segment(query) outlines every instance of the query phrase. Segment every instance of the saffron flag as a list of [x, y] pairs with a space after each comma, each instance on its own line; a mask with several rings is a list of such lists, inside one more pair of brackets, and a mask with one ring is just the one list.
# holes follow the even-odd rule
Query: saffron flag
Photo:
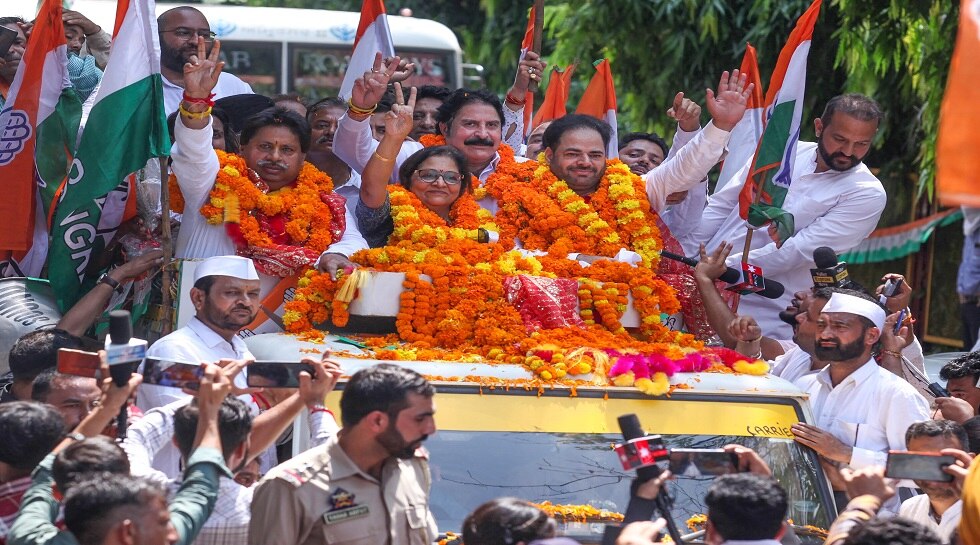
[[[807, 61], [813, 31], [822, 0], [815, 0], [798, 20], [780, 54], [766, 94], [764, 120], [765, 126], [746, 180], [739, 198], [740, 216], [754, 227], [760, 227], [770, 222], [774, 224], [780, 244], [795, 233], [794, 217], [781, 209], [791, 182], [791, 177], [800, 130], [805, 87]], [[761, 197], [756, 201], [756, 191], [761, 191]]]
[[546, 89], [544, 98], [540, 107], [534, 115], [531, 129], [538, 127], [542, 123], [556, 119], [566, 115], [566, 105], [575, 65], [568, 65], [564, 71], [554, 66]]
[[117, 14], [109, 61], [82, 134], [73, 165], [52, 225], [52, 243], [49, 259], [49, 275], [62, 312], [78, 299], [82, 279], [92, 255], [99, 255], [119, 226], [120, 213], [110, 212], [126, 208], [118, 199], [127, 199], [129, 186], [128, 175], [141, 169], [149, 159], [168, 155], [170, 148], [160, 70], [158, 35], [153, 0], [117, 0]]
[[606, 156], [610, 159], [618, 157], [618, 138], [617, 107], [614, 83], [609, 62], [606, 58], [594, 62], [596, 72], [585, 91], [575, 113], [588, 115], [607, 122], [613, 130]]
[[70, 83], [67, 67], [67, 46], [62, 20], [61, 0], [45, 0], [38, 14], [31, 38], [8, 93], [0, 118], [0, 178], [4, 183], [4, 198], [0, 200], [0, 217], [4, 217], [4, 228], [0, 232], [0, 276], [38, 276], [42, 271], [47, 251], [47, 218], [52, 209], [55, 193], [65, 177], [72, 160], [76, 136], [81, 115], [81, 104]]
[[359, 24], [354, 42], [353, 51], [338, 95], [345, 99], [349, 99], [356, 79], [362, 76], [373, 67], [376, 54], [380, 51], [383, 58], [393, 57], [395, 53], [383, 0], [363, 0]]
[[748, 163], [752, 160], [763, 131], [763, 109], [764, 105], [763, 88], [759, 71], [756, 50], [748, 43], [740, 67], [740, 72], [748, 75], [748, 82], [755, 85], [747, 103], [746, 110], [742, 118], [732, 131], [732, 135], [729, 141], [728, 150], [715, 189], [716, 193], [729, 182]]
[[980, 167], [980, 161], [976, 153], [976, 127], [980, 120], [980, 91], [977, 87], [977, 80], [980, 76], [980, 4], [970, 0], [961, 0], [959, 29], [946, 88], [942, 104], [936, 153], [936, 178], [939, 197], [943, 204], [980, 207], [980, 186], [977, 182], [977, 172]]
[[[528, 51], [532, 50], [533, 45], [535, 18], [535, 11], [533, 7], [529, 9], [528, 21], [521, 48], [520, 60], [523, 60]], [[523, 139], [526, 141], [532, 129], [532, 121], [534, 105], [534, 93], [529, 90], [525, 94], [525, 102], [523, 110], [524, 120], [524, 132]]]

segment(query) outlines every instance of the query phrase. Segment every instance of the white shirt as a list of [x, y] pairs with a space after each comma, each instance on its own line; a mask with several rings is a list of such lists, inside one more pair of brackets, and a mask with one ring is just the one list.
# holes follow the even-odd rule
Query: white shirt
[[879, 366], [872, 358], [848, 376], [835, 387], [831, 384], [830, 371], [831, 364], [817, 373], [800, 378], [797, 383], [809, 395], [817, 426], [853, 448], [849, 467], [856, 469], [872, 466], [886, 466], [887, 450], [906, 450], [905, 434], [910, 424], [930, 419], [928, 402], [907, 382]]
[[349, 180], [339, 187], [335, 185], [334, 192], [344, 197], [346, 201], [346, 206], [349, 214], [353, 215], [357, 204], [359, 200], [361, 181], [361, 175], [352, 169]]
[[[190, 363], [213, 363], [223, 359], [255, 359], [243, 341], [235, 335], [230, 343], [194, 316], [185, 326], [159, 339], [148, 348], [147, 357]], [[177, 388], [156, 385], [144, 384], [138, 388], [136, 404], [145, 414], [155, 407], [161, 407], [190, 397]], [[180, 475], [180, 454], [174, 445], [168, 443], [160, 448], [155, 457], [152, 466], [172, 478]], [[247, 386], [244, 374], [239, 374], [235, 380], [236, 386], [243, 388]]]
[[[172, 498], [180, 486], [177, 476], [168, 475], [152, 467], [151, 461], [160, 449], [170, 445], [175, 433], [174, 413], [190, 400], [184, 399], [148, 411], [143, 418], [130, 427], [122, 446], [130, 461], [131, 473], [136, 476], [144, 476], [168, 486]], [[193, 545], [239, 545], [247, 541], [252, 499], [255, 487], [245, 487], [226, 477], [221, 477], [218, 495], [213, 511], [194, 540]], [[308, 413], [312, 447], [319, 446], [339, 429], [334, 419], [324, 412]]]
[[[764, 276], [782, 283], [786, 288], [783, 297], [774, 300], [755, 295], [741, 297], [739, 313], [753, 315], [766, 335], [778, 339], [787, 339], [792, 337], [792, 327], [778, 319], [778, 313], [789, 305], [794, 293], [813, 286], [809, 271], [814, 265], [812, 257], [814, 249], [823, 246], [832, 247], [839, 255], [856, 246], [873, 231], [886, 203], [886, 194], [880, 182], [863, 163], [845, 172], [829, 171], [816, 173], [817, 147], [815, 143], [799, 142], [790, 186], [782, 208], [795, 217], [795, 234], [778, 249], [763, 228], [753, 234], [749, 263], [763, 267]], [[709, 252], [719, 246], [722, 241], [732, 243], [737, 252], [728, 257], [728, 265], [738, 268], [745, 239], [747, 223], [739, 217], [738, 198], [742, 183], [729, 183], [720, 191], [710, 197], [700, 223], [690, 235], [679, 238], [687, 256], [697, 256], [698, 243], [704, 242]], [[736, 180], [744, 180], [749, 164], [736, 174]]]
[[[672, 154], [660, 165], [643, 175], [651, 209], [658, 212], [666, 208], [666, 197], [672, 193], [689, 190], [699, 184], [722, 156], [731, 133], [718, 128], [710, 121], [704, 128], [696, 133], [691, 141], [682, 143], [677, 147], [676, 154]], [[689, 203], [687, 207], [697, 211], [696, 199], [693, 205]]]
[[958, 528], [962, 513], [962, 500], [958, 501], [949, 507], [942, 515], [937, 525], [931, 513], [931, 505], [927, 495], [923, 494], [911, 498], [902, 503], [898, 515], [917, 522], [937, 533], [944, 543], [950, 543], [952, 533]]
[[[208, 198], [219, 169], [219, 162], [211, 144], [212, 126], [210, 120], [206, 127], [199, 130], [190, 129], [184, 126], [179, 115], [175, 127], [175, 142], [172, 149], [172, 170], [176, 176], [185, 202], [185, 209], [175, 247], [175, 256], [179, 258], [205, 258], [222, 255], [236, 255], [235, 245], [227, 234], [224, 225], [211, 225], [198, 211]], [[339, 253], [349, 257], [358, 250], [367, 249], [367, 243], [358, 231], [356, 221], [348, 208], [346, 215], [346, 227], [341, 239], [328, 247], [325, 253]]]
[[[215, 95], [214, 99], [220, 99], [229, 96], [244, 94], [255, 94], [249, 85], [232, 74], [223, 71], [219, 76], [218, 82], [212, 91]], [[165, 108], [167, 116], [178, 110], [179, 105], [183, 98], [184, 88], [171, 82], [165, 76], [162, 77]]]
[[[353, 120], [346, 114], [339, 120], [333, 143], [333, 152], [356, 172], [361, 173], [377, 149], [379, 142], [373, 138], [370, 125], [367, 119], [359, 121]], [[417, 141], [405, 140], [395, 158], [395, 163], [389, 183], [394, 185], [399, 183], [399, 170], [403, 162], [415, 153], [425, 147]], [[479, 173], [474, 173], [482, 183], [494, 172], [501, 157], [498, 152], [488, 165]], [[478, 201], [481, 207], [493, 213], [497, 212], [497, 203], [492, 197], [488, 196]], [[505, 107], [505, 126], [509, 115], [515, 114]], [[527, 158], [515, 156], [515, 162], [526, 162]], [[523, 127], [523, 121], [519, 127]]]
[[798, 380], [803, 377], [812, 374], [816, 374], [819, 370], [815, 371], [811, 369], [812, 365], [812, 360], [810, 355], [803, 350], [797, 345], [793, 345], [789, 350], [775, 358], [771, 363], [771, 369], [770, 373], [798, 385]]

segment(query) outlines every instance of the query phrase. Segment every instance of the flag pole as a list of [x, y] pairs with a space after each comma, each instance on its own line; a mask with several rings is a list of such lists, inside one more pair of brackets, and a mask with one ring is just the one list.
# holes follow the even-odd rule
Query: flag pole
[[[534, 12], [533, 39], [531, 50], [540, 55], [542, 46], [543, 22], [544, 0], [535, 0], [533, 8]], [[528, 91], [533, 93], [538, 91], [538, 81], [532, 79], [529, 83], [528, 87]]]
[[172, 266], [173, 250], [170, 215], [168, 161], [168, 157], [159, 157], [162, 181], [160, 198], [161, 212], [161, 244], [163, 252], [163, 260], [161, 306], [163, 310], [163, 320], [161, 336], [168, 335], [172, 330], [174, 313], [171, 300]]

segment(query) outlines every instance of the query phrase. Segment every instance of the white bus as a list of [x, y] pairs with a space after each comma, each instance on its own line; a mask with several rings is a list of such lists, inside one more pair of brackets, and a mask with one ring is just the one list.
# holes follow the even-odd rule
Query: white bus
[[[207, 17], [211, 29], [221, 41], [225, 69], [249, 83], [255, 92], [261, 94], [296, 93], [311, 100], [337, 94], [349, 62], [360, 13], [323, 10], [193, 4]], [[456, 88], [464, 85], [463, 68], [481, 73], [482, 67], [463, 64], [460, 46], [456, 36], [448, 27], [436, 21], [389, 15], [388, 20], [397, 54], [415, 63], [416, 73], [407, 83], [418, 86], [428, 84]], [[71, 6], [110, 32], [115, 18], [116, 1], [110, 0], [75, 0]], [[0, 16], [18, 15], [31, 20], [36, 12], [37, 0], [4, 0], [0, 5]], [[179, 5], [157, 3], [157, 15]], [[479, 76], [466, 79], [479, 84]]]

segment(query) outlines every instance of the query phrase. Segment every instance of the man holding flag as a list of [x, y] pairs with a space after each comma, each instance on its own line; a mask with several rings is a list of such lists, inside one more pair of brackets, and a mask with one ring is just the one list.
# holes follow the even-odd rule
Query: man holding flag
[[[777, 300], [750, 296], [741, 298], [739, 313], [752, 315], [759, 322], [764, 335], [779, 339], [791, 339], [792, 328], [778, 318], [779, 311], [787, 307], [795, 292], [807, 289], [812, 285], [809, 269], [813, 267], [812, 251], [821, 246], [829, 246], [840, 254], [855, 246], [873, 231], [886, 203], [885, 189], [863, 162], [878, 128], [882, 113], [875, 101], [861, 95], [849, 94], [835, 97], [828, 103], [822, 116], [814, 121], [817, 142], [798, 142], [790, 184], [780, 208], [794, 218], [795, 234], [781, 242], [757, 232], [752, 239], [748, 262], [761, 267], [765, 277], [777, 280], [785, 286], [785, 294]], [[725, 241], [734, 244], [736, 249], [743, 247], [746, 235], [745, 222], [739, 214], [740, 183], [731, 183], [710, 197], [701, 222], [692, 235], [684, 240], [685, 254], [697, 254], [697, 243], [704, 241], [709, 249], [718, 247]], [[740, 252], [728, 258], [728, 265], [738, 268], [742, 257]], [[746, 164], [734, 180], [744, 179], [750, 166]]]

